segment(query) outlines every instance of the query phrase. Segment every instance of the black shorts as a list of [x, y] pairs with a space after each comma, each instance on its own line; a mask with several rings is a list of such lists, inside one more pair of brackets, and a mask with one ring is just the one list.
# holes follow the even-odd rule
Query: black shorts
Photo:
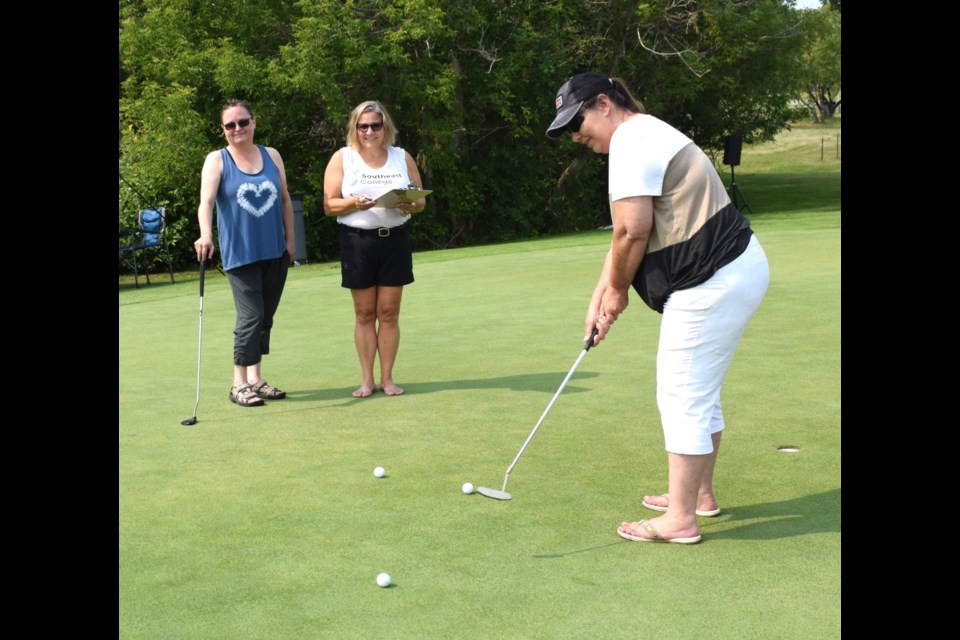
[[340, 224], [340, 239], [342, 287], [352, 289], [364, 289], [374, 286], [403, 286], [414, 282], [412, 263], [412, 254], [408, 230], [402, 225], [394, 228], [366, 230], [357, 229]]

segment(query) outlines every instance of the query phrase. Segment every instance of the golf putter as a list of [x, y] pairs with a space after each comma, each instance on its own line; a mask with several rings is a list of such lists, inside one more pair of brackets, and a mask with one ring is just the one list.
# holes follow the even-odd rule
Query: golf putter
[[499, 500], [510, 500], [512, 496], [506, 492], [507, 483], [511, 472], [517, 463], [524, 451], [569, 380], [593, 344], [594, 339], [599, 332], [595, 326], [590, 337], [584, 342], [584, 348], [568, 373], [524, 443], [506, 471], [501, 490], [480, 486], [476, 488], [477, 492], [487, 497]]
[[199, 267], [199, 333], [198, 344], [196, 401], [193, 416], [181, 422], [182, 426], [191, 426], [197, 423], [197, 411], [199, 403], [200, 395], [202, 338], [203, 301], [204, 289], [205, 261], [201, 261]]

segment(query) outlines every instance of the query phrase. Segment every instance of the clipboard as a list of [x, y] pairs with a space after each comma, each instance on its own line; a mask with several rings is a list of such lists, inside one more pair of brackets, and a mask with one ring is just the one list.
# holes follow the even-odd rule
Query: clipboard
[[415, 201], [433, 192], [432, 190], [409, 188], [399, 188], [390, 190], [382, 194], [375, 199], [376, 206], [387, 208], [395, 208], [400, 201]]

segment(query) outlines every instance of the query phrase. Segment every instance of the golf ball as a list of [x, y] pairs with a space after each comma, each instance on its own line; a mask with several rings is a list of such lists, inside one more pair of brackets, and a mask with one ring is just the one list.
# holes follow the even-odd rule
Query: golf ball
[[388, 587], [391, 583], [391, 578], [389, 574], [384, 572], [377, 575], [376, 581], [378, 585], [383, 588]]
[[465, 494], [471, 494], [474, 492], [475, 488], [473, 484], [469, 482], [462, 484], [462, 492]]
[[374, 473], [375, 477], [380, 478], [384, 477], [385, 475], [385, 469], [379, 466], [374, 469]]

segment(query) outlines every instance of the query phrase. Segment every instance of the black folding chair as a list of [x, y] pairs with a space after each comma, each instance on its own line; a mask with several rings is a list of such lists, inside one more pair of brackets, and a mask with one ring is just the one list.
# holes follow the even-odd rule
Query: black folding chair
[[[146, 282], [150, 285], [149, 268], [150, 263], [158, 258], [165, 259], [168, 267], [171, 283], [174, 283], [172, 260], [169, 250], [166, 231], [165, 211], [163, 207], [144, 209], [139, 212], [137, 228], [124, 230], [120, 230], [119, 256], [121, 263], [133, 269], [135, 277], [135, 288], [139, 288], [139, 270], [137, 254], [142, 252], [148, 255], [144, 255]], [[148, 254], [152, 251], [153, 255]]]

